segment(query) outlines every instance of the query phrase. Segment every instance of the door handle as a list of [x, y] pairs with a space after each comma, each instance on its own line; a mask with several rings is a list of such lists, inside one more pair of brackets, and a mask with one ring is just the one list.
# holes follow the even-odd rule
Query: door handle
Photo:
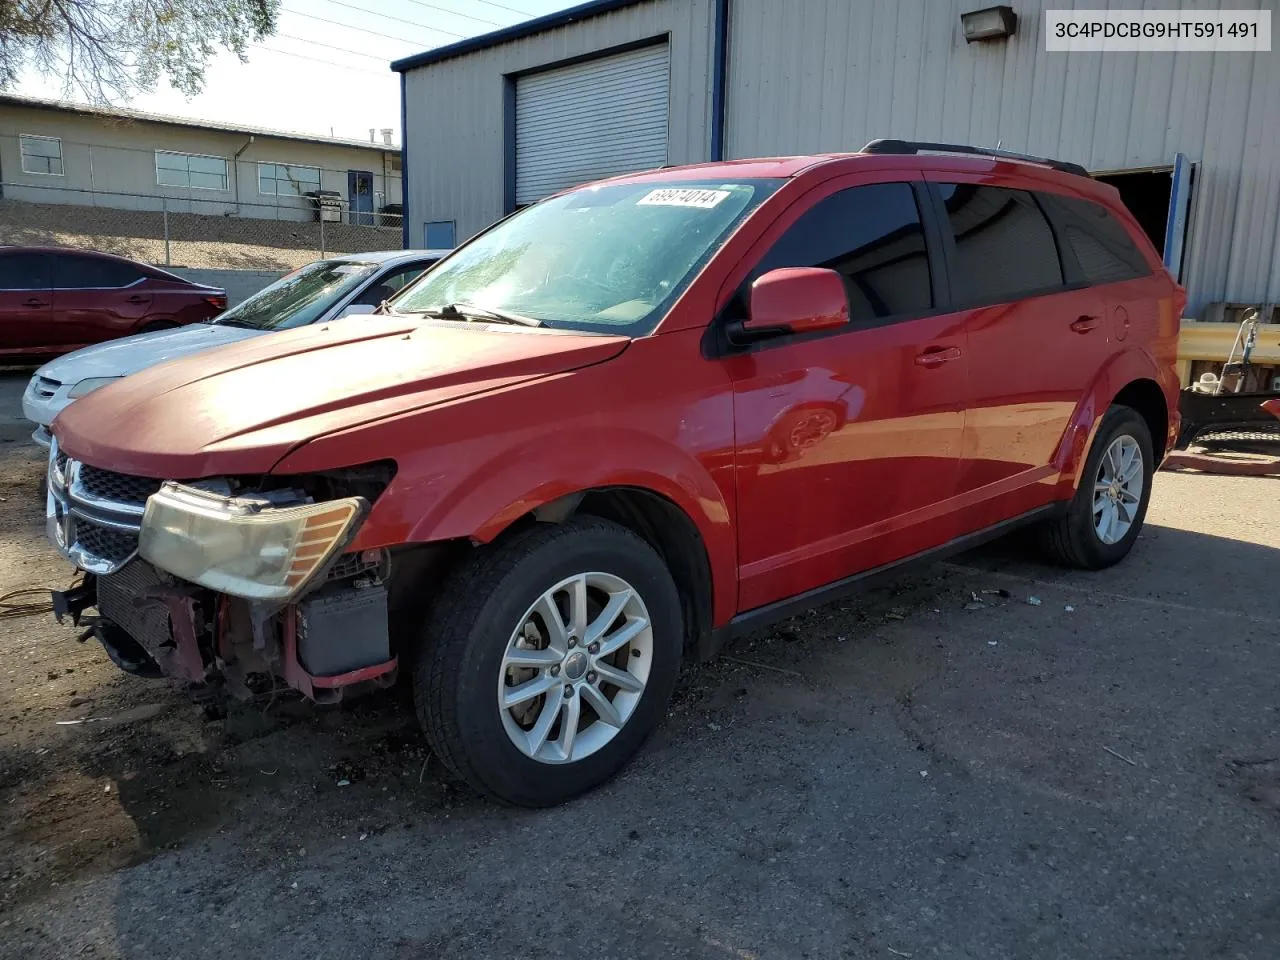
[[1070, 328], [1074, 332], [1083, 334], [1093, 330], [1097, 325], [1099, 319], [1095, 316], [1082, 315], [1070, 324]]
[[949, 361], [958, 359], [963, 355], [959, 347], [944, 347], [930, 347], [915, 357], [915, 363], [920, 366], [928, 368], [934, 368], [942, 365]]
[[40, 307], [47, 306], [49, 302], [36, 298], [29, 298], [24, 303], [25, 306], [32, 307]]
[[128, 298], [126, 302], [133, 304], [139, 304], [147, 302], [148, 298], [141, 296], [135, 295]]

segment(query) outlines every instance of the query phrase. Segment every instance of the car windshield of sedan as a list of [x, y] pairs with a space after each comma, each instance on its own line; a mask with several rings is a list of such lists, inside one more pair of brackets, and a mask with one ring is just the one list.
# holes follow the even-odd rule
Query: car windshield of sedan
[[674, 301], [748, 213], [779, 188], [780, 180], [756, 180], [726, 183], [718, 180], [610, 184], [585, 188], [540, 202], [513, 216], [459, 249], [391, 304], [398, 313], [432, 312], [467, 306], [535, 318], [550, 327], [639, 336], [651, 331]]
[[379, 268], [376, 263], [339, 260], [323, 260], [311, 263], [282, 277], [243, 302], [215, 318], [211, 323], [265, 330], [284, 330], [312, 323], [336, 302], [373, 274]]

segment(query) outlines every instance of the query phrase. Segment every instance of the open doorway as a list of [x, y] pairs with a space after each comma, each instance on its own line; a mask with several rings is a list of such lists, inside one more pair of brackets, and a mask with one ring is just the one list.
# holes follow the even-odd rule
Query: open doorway
[[1164, 247], [1169, 217], [1173, 180], [1173, 165], [1129, 171], [1103, 172], [1094, 174], [1095, 179], [1113, 186], [1118, 190], [1125, 205], [1132, 213], [1162, 257], [1165, 253]]
[[1184, 154], [1176, 154], [1173, 164], [1131, 169], [1095, 171], [1094, 178], [1117, 188], [1123, 201], [1151, 241], [1174, 278], [1181, 280], [1185, 239], [1192, 192], [1194, 185], [1194, 166]]

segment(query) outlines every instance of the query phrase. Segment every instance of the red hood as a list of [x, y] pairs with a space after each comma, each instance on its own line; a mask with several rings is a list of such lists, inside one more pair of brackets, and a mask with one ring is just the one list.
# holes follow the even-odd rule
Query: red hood
[[288, 450], [326, 433], [607, 360], [625, 349], [627, 338], [388, 318], [362, 318], [268, 335], [158, 365], [111, 384], [68, 406], [52, 426], [60, 447], [76, 459], [123, 473], [179, 479], [268, 472]]

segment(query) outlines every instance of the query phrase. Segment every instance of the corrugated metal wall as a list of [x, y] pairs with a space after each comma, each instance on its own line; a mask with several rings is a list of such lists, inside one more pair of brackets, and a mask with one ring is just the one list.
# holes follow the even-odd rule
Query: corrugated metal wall
[[504, 214], [504, 77], [578, 56], [666, 34], [670, 35], [670, 102], [668, 160], [671, 164], [705, 160], [708, 151], [713, 3], [709, 0], [655, 0], [406, 72], [406, 129], [404, 133], [408, 167], [406, 188], [411, 242], [420, 245], [423, 221], [455, 220], [460, 242]]
[[[784, 4], [773, 0], [731, 0], [726, 146], [730, 158], [856, 149], [877, 136], [983, 144], [1075, 161], [1095, 171], [1169, 164], [1177, 151], [1197, 163], [1197, 180], [1186, 249], [1184, 280], [1191, 296], [1188, 315], [1197, 315], [1207, 301], [1280, 301], [1280, 50], [1267, 53], [1046, 53], [1042, 9], [1073, 6], [1060, 0], [1020, 0], [1012, 4], [1019, 18], [1016, 36], [1006, 41], [966, 44], [960, 29], [960, 13], [985, 5], [974, 0], [810, 0]], [[1146, 9], [1262, 8], [1276, 10], [1277, 2], [1191, 3], [1162, 0]], [[1076, 8], [1142, 8], [1142, 3], [1078, 2]]]

